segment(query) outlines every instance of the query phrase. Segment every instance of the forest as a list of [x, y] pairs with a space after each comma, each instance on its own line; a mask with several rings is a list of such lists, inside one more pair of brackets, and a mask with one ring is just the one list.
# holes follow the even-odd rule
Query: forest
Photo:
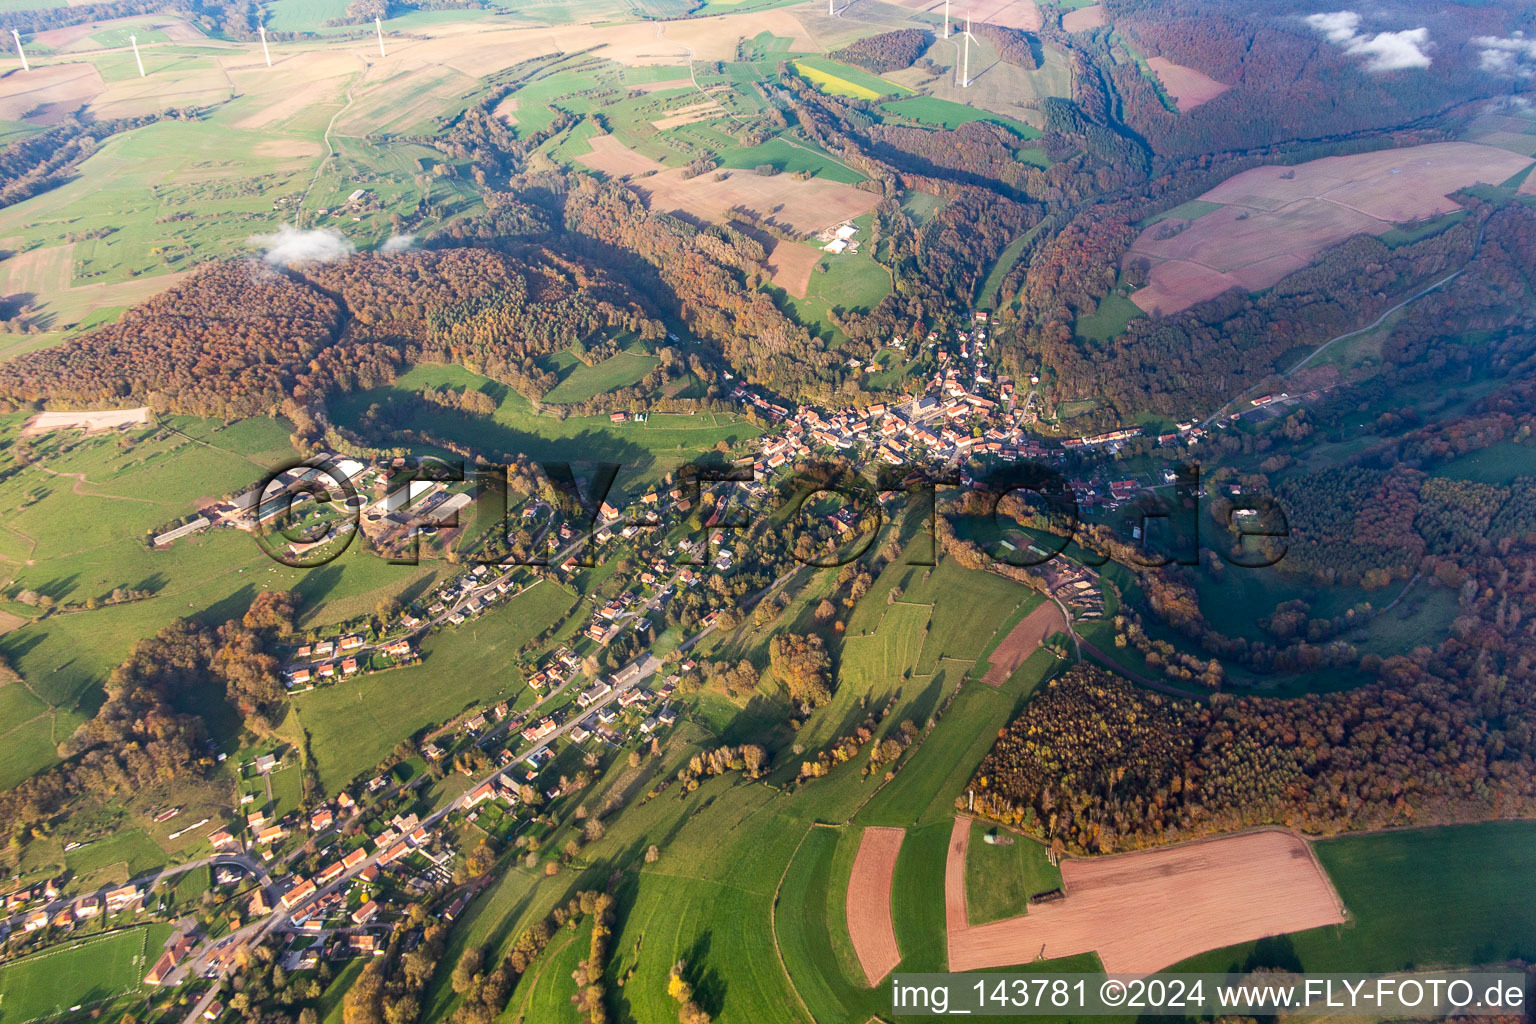
[[1523, 25], [1517, 9], [1473, 2], [1404, 8], [1399, 16], [1381, 18], [1381, 28], [1427, 27], [1438, 51], [1428, 66], [1405, 72], [1370, 73], [1358, 57], [1328, 42], [1303, 19], [1320, 8], [1293, 0], [1265, 6], [1268, 18], [1254, 19], [1252, 5], [1236, 0], [1105, 0], [1112, 24], [1141, 52], [1194, 68], [1232, 89], [1183, 114], [1168, 109], [1134, 62], [1111, 60], [1108, 28], [1084, 36], [1051, 38], [1080, 48], [1109, 70], [1128, 125], [1161, 154], [1171, 158], [1253, 148], [1294, 140], [1310, 140], [1384, 131], [1421, 123], [1459, 110], [1465, 104], [1505, 93], [1508, 83], [1484, 71], [1465, 42], [1480, 35], [1506, 36]]
[[1004, 731], [974, 777], [977, 812], [1083, 852], [1111, 852], [1275, 823], [1319, 835], [1354, 829], [1529, 815], [1536, 807], [1536, 700], [1529, 688], [1488, 679], [1457, 684], [1403, 661], [1378, 681], [1341, 693], [1290, 700], [1218, 697], [1204, 703], [1158, 695], [1092, 665], [1079, 666], [1049, 684]]
[[863, 68], [878, 75], [910, 67], [932, 42], [932, 35], [920, 29], [902, 29], [859, 39], [843, 49], [832, 51], [829, 55], [834, 59]]
[[290, 592], [259, 592], [243, 616], [212, 629], [187, 619], [176, 620], [152, 637], [136, 642], [125, 661], [115, 668], [106, 682], [106, 701], [60, 747], [63, 762], [0, 794], [0, 820], [16, 836], [47, 820], [73, 798], [88, 796], [107, 799], [171, 780], [204, 777], [216, 766], [207, 744], [211, 722], [226, 708], [252, 729], [270, 729], [286, 694], [278, 673], [279, 659], [271, 653], [276, 639], [292, 631], [296, 602]]
[[158, 410], [210, 416], [270, 415], [283, 407], [316, 405], [329, 393], [387, 385], [401, 367], [420, 361], [457, 361], [517, 388], [536, 391], [543, 383], [523, 370], [530, 357], [558, 351], [597, 332], [632, 331], [651, 339], [665, 332], [618, 286], [599, 273], [549, 255], [534, 268], [487, 249], [445, 249], [380, 256], [360, 254], [339, 262], [284, 271], [252, 259], [217, 261], [125, 314], [118, 322], [0, 366], [0, 392], [17, 401], [96, 405], [135, 400]]

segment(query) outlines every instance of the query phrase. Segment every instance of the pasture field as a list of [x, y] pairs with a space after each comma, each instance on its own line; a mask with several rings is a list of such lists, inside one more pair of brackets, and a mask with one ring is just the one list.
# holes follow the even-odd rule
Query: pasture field
[[326, 20], [343, 18], [346, 11], [346, 0], [272, 0], [266, 6], [268, 26], [274, 31], [293, 32], [317, 31], [322, 28]]
[[576, 929], [563, 928], [529, 972], [534, 981], [510, 1003], [506, 1012], [515, 1014], [522, 1019], [547, 1024], [582, 1024], [583, 1018], [571, 998], [575, 990], [571, 975], [586, 960], [590, 947], [592, 922], [585, 918]]
[[73, 1005], [97, 1005], [137, 988], [142, 977], [157, 956], [171, 926], [158, 924], [125, 929], [102, 936], [63, 944], [0, 967], [0, 1024], [23, 1024], [60, 1015]]
[[975, 682], [961, 684], [954, 699], [915, 753], [909, 755], [904, 767], [859, 809], [858, 820], [867, 824], [888, 824], [911, 828], [947, 820], [954, 811], [954, 803], [1002, 729], [1030, 695], [1060, 664], [1052, 654], [1038, 650], [998, 689]]
[[1275, 939], [1223, 948], [1179, 963], [1175, 969], [1193, 971], [1278, 966], [1301, 970], [1384, 972], [1445, 966], [1491, 965], [1536, 956], [1536, 909], [1515, 880], [1529, 878], [1536, 869], [1536, 822], [1510, 821], [1336, 837], [1315, 842], [1315, 851], [1351, 916], [1345, 927], [1315, 929]]
[[[910, 829], [896, 868], [892, 914], [905, 967], [943, 968], [943, 899], [938, 886], [921, 883], [941, 874], [955, 795], [1029, 690], [1058, 663], [1038, 652], [1000, 689], [967, 683], [938, 724], [905, 759], [891, 784], [858, 779], [860, 760], [834, 769], [827, 777], [787, 791], [726, 777], [707, 780], [693, 793], [670, 791], [612, 818], [605, 837], [583, 849], [575, 862], [552, 879], [518, 865], [470, 907], [462, 939], [504, 951], [513, 938], [571, 890], [602, 885], [613, 870], [625, 864], [612, 962], [606, 980], [616, 1009], [639, 1021], [675, 1016], [676, 1006], [665, 993], [667, 972], [678, 959], [687, 959], [701, 1003], [724, 1024], [766, 1019], [794, 1021], [866, 1019], [880, 1009], [859, 975], [844, 925], [842, 900], [826, 893], [845, 890], [860, 829], [814, 828], [816, 821], [898, 826]], [[731, 707], [720, 701], [707, 725], [721, 740], [695, 731], [691, 741], [670, 741], [661, 757], [644, 757], [637, 787], [671, 775], [697, 746], [731, 741]], [[546, 969], [525, 975], [512, 999], [515, 1006], [550, 1005], [571, 995], [568, 972]], [[454, 1000], [446, 979], [462, 937], [456, 936], [425, 1002], [433, 1014], [450, 1011]], [[865, 605], [886, 613], [885, 594], [901, 575], [892, 572], [860, 603], [863, 621], [878, 621]], [[908, 664], [918, 656], [922, 638], [908, 625], [893, 648]], [[851, 703], [818, 711], [835, 724], [860, 711]], [[787, 749], [775, 752], [775, 779], [799, 765]], [[819, 871], [822, 847], [828, 859], [815, 889], [803, 884], [805, 870]], [[637, 870], [637, 855], [656, 843], [660, 859]], [[583, 798], [592, 806], [618, 781], [605, 780]], [[942, 695], [942, 680], [923, 690], [930, 712]], [[929, 714], [910, 708], [893, 712], [891, 723], [909, 715], [921, 724]], [[840, 851], [839, 878], [832, 878], [830, 857]], [[841, 685], [855, 699], [860, 684], [844, 679]], [[843, 851], [838, 838], [850, 835], [854, 842]], [[915, 887], [923, 891], [910, 899], [901, 893]], [[774, 899], [781, 892], [795, 892], [795, 899]], [[789, 974], [776, 967], [781, 952]], [[820, 716], [807, 729], [824, 728]], [[842, 1011], [863, 1008], [862, 1018]]]
[[721, 167], [745, 170], [753, 170], [762, 164], [772, 165], [781, 175], [809, 172], [820, 178], [846, 184], [856, 184], [864, 180], [863, 176], [807, 142], [789, 139], [782, 136], [756, 146], [738, 146], [722, 154], [720, 161]]
[[93, 885], [100, 885], [112, 882], [120, 884], [135, 876], [149, 871], [165, 862], [165, 852], [140, 828], [126, 828], [65, 853], [65, 862], [72, 873]]
[[952, 101], [929, 96], [915, 96], [883, 103], [881, 108], [920, 123], [953, 130], [963, 124], [978, 121], [985, 121], [1005, 126], [1025, 139], [1041, 138], [1042, 133], [1032, 126], [985, 110]]
[[1493, 484], [1506, 485], [1518, 477], [1534, 475], [1532, 467], [1536, 464], [1536, 454], [1531, 445], [1510, 441], [1502, 441], [1482, 449], [1447, 461], [1432, 471], [1431, 475]]
[[295, 741], [307, 730], [325, 792], [335, 792], [357, 775], [383, 760], [401, 739], [424, 727], [450, 718], [470, 706], [509, 698], [522, 687], [516, 658], [523, 644], [556, 621], [577, 601], [575, 595], [557, 584], [545, 580], [463, 626], [437, 634], [422, 643], [423, 663], [318, 688], [295, 696], [282, 731]]
[[[257, 480], [288, 450], [285, 423], [258, 419], [227, 427], [207, 421], [178, 417], [124, 433], [80, 439], [78, 431], [65, 430], [35, 437], [33, 463], [0, 483], [0, 508], [7, 512], [7, 526], [0, 534], [0, 561], [9, 595], [29, 590], [75, 608], [17, 624], [0, 638], [0, 649], [27, 681], [4, 688], [0, 703], [15, 715], [5, 717], [5, 752], [0, 757], [0, 783], [9, 784], [56, 759], [54, 749], [94, 707], [99, 685], [135, 639], [149, 635], [179, 616], [215, 612], [253, 594], [256, 572], [272, 566], [247, 538], [226, 534], [193, 538], [166, 551], [152, 551], [142, 542], [148, 531], [194, 510], [197, 502]], [[80, 608], [89, 599], [102, 599], [118, 586], [150, 591], [148, 599], [90, 610]]]
[[[18, 255], [0, 265], [0, 277], [10, 290], [32, 293], [50, 340], [146, 298], [206, 259], [249, 250], [247, 240], [293, 220], [300, 208], [314, 221], [364, 181], [382, 207], [366, 216], [321, 219], [367, 246], [388, 237], [390, 211], [411, 212], [425, 193], [447, 214], [471, 207], [475, 191], [451, 178], [428, 178], [423, 173], [443, 158], [436, 150], [404, 142], [386, 145], [364, 137], [376, 132], [425, 133], [472, 102], [483, 86], [476, 78], [450, 67], [371, 71], [343, 48], [299, 54], [282, 44], [273, 45], [273, 69], [240, 47], [157, 44], [143, 50], [149, 78], [139, 78], [130, 54], [117, 50], [84, 52], [71, 63], [40, 67], [40, 74], [69, 74], [77, 92], [82, 72], [96, 83], [81, 97], [99, 117], [161, 112], [170, 102], [211, 108], [201, 120], [166, 120], [106, 139], [66, 183], [0, 212], [0, 235]], [[283, 0], [273, 14], [279, 21], [297, 8], [325, 8], [327, 0]], [[34, 107], [36, 98], [0, 96], [0, 111], [9, 97]], [[84, 38], [76, 46], [100, 46], [114, 41]], [[120, 33], [131, 23], [119, 22], [105, 34]]]
[[981, 658], [990, 641], [1022, 606], [1026, 612], [1044, 599], [1029, 588], [994, 574], [961, 568], [953, 559], [945, 558], [929, 572], [909, 574], [900, 601], [932, 605], [932, 620], [917, 669], [920, 674], [933, 673], [945, 659], [971, 664]]
[[559, 384], [545, 395], [544, 401], [554, 404], [581, 402], [601, 394], [637, 383], [660, 362], [657, 358], [642, 351], [621, 351], [602, 362], [588, 366], [566, 352], [554, 357], [560, 367], [561, 377]]
[[929, 692], [933, 685], [932, 678], [915, 678], [917, 664], [929, 626], [930, 608], [900, 602], [887, 608], [878, 630], [867, 636], [847, 636], [843, 642], [837, 687], [832, 699], [801, 732], [803, 743], [811, 750], [829, 742], [859, 716], [860, 702], [867, 698], [871, 709], [879, 707], [894, 696], [900, 695], [905, 705], [933, 706], [938, 696]]
[[712, 449], [721, 439], [732, 444], [757, 436], [762, 430], [741, 417], [720, 413], [682, 414], [652, 414], [645, 423], [612, 424], [606, 415], [572, 416], [561, 419], [539, 414], [525, 397], [499, 384], [455, 365], [419, 365], [401, 376], [391, 386], [347, 395], [337, 400], [333, 411], [345, 421], [360, 414], [371, 403], [431, 386], [472, 387], [488, 393], [501, 404], [488, 421], [445, 413], [413, 424], [449, 439], [458, 440], [490, 455], [520, 452], [536, 460], [615, 461], [625, 466], [614, 486], [621, 493], [627, 488], [643, 489], [672, 469]]
[[983, 841], [989, 829], [985, 823], [974, 821], [971, 826], [970, 842], [965, 867], [965, 888], [968, 919], [973, 924], [981, 924], [1027, 914], [1030, 896], [1061, 887], [1062, 882], [1059, 868], [1050, 864], [1044, 847], [1030, 839], [1001, 831], [999, 835], [1013, 839], [1012, 845], [990, 845]]
[[1221, 208], [1222, 204], [1199, 199], [1190, 200], [1168, 210], [1138, 222], [1137, 227], [1142, 229], [1169, 219], [1192, 222], [1207, 214], [1215, 212]]
[[[804, 298], [796, 298], [785, 292], [778, 299], [808, 329], [824, 338], [838, 339], [843, 336], [833, 323], [830, 314], [835, 309], [871, 311], [892, 289], [889, 270], [875, 259], [871, 248], [864, 246], [859, 253], [821, 254], [807, 281]], [[870, 217], [853, 218], [867, 242]]]
[[1132, 320], [1145, 315], [1144, 311], [1131, 299], [1113, 291], [1102, 299], [1093, 314], [1078, 317], [1073, 328], [1078, 337], [1102, 343], [1124, 334]]
[[999, 256], [981, 285], [976, 300], [978, 307], [994, 311], [1005, 301], [1001, 291], [1004, 281], [1022, 256], [1026, 247], [1041, 229], [1042, 225], [1037, 225], [1010, 243]]

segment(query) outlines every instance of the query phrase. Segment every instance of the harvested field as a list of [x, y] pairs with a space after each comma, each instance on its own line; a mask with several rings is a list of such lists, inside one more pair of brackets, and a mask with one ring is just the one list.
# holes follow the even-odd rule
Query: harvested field
[[1069, 33], [1081, 32], [1104, 26], [1107, 22], [1106, 13], [1101, 4], [1094, 4], [1066, 12], [1062, 18], [1062, 28]]
[[1185, 112], [1211, 100], [1228, 90], [1230, 86], [1209, 77], [1193, 68], [1173, 63], [1161, 57], [1149, 57], [1147, 62], [1167, 92], [1173, 99], [1181, 112]]
[[[342, 102], [347, 84], [358, 75], [357, 61], [345, 53], [334, 51], [307, 55], [304, 60], [284, 59], [277, 62], [291, 87], [280, 91], [252, 89], [248, 94], [267, 102], [233, 124], [238, 129], [259, 130], [275, 127], [296, 117], [315, 104], [329, 99]], [[250, 78], [261, 75], [266, 69], [253, 69]]]
[[97, 68], [90, 63], [67, 63], [33, 68], [26, 72], [15, 70], [0, 77], [0, 120], [25, 121], [41, 124], [56, 124], [103, 92], [106, 86]]
[[1475, 183], [1501, 183], [1532, 162], [1529, 158], [1473, 143], [1449, 142], [1320, 159], [1291, 167], [1270, 166], [1254, 168], [1225, 181], [1199, 198], [1214, 202], [1243, 205], [1262, 210], [1275, 210], [1299, 199], [1321, 197], [1377, 218], [1399, 222], [1449, 212], [1461, 208], [1446, 195]]
[[996, 647], [989, 659], [989, 667], [981, 681], [993, 687], [1001, 686], [1051, 633], [1068, 630], [1068, 626], [1055, 602], [1047, 600], [1023, 618]]
[[891, 907], [892, 881], [904, 834], [902, 828], [866, 827], [851, 870], [846, 900], [846, 916], [850, 939], [870, 987], [874, 987], [900, 963], [901, 957], [896, 939]]
[[10, 294], [22, 294], [40, 297], [55, 295], [68, 289], [72, 283], [75, 243], [61, 245], [40, 247], [16, 254], [0, 264], [0, 272], [3, 272], [6, 291]]
[[592, 169], [616, 178], [663, 170], [663, 165], [629, 148], [612, 135], [599, 135], [589, 139], [591, 152], [576, 158], [579, 162]]
[[723, 221], [731, 208], [742, 205], [800, 235], [848, 220], [872, 210], [878, 199], [877, 195], [846, 184], [815, 178], [800, 181], [790, 174], [764, 175], [733, 169], [722, 182], [710, 174], [687, 178], [682, 167], [661, 171], [662, 165], [632, 150], [611, 135], [591, 138], [592, 153], [576, 158], [585, 165], [616, 177], [659, 171], [630, 183], [646, 195], [653, 209], [682, 211], [703, 220]]
[[681, 167], [634, 183], [648, 195], [654, 208], [680, 210], [706, 220], [723, 220], [731, 207], [744, 206], [798, 233], [810, 233], [848, 220], [873, 210], [879, 196], [845, 184], [814, 178], [802, 181], [787, 174], [764, 176], [749, 172], [731, 171], [725, 181], [715, 181], [713, 175], [683, 178]]
[[1126, 260], [1145, 259], [1151, 263], [1147, 285], [1130, 296], [1137, 306], [1149, 312], [1174, 313], [1235, 286], [1250, 291], [1265, 289], [1311, 261], [1320, 251], [1361, 233], [1382, 234], [1396, 225], [1461, 209], [1448, 194], [1478, 183], [1499, 184], [1531, 164], [1531, 158], [1475, 143], [1437, 143], [1422, 146], [1322, 159], [1291, 167], [1267, 166], [1240, 173], [1198, 198], [1223, 207], [1193, 220], [1167, 218], [1147, 227], [1133, 244]]
[[1344, 922], [1341, 903], [1305, 841], [1284, 830], [1267, 830], [1188, 843], [1164, 849], [1062, 862], [1065, 899], [1032, 907], [1030, 914], [986, 925], [969, 926], [965, 904], [965, 864], [971, 821], [958, 817], [951, 836], [945, 883], [950, 971], [965, 971], [1010, 965], [1038, 954], [1048, 959], [1096, 951], [1109, 973], [1151, 973], [1200, 952], [1250, 940]]
[[710, 119], [721, 113], [719, 105], [712, 99], [675, 109], [667, 116], [651, 122], [658, 132]]
[[45, 48], [52, 51], [61, 50], [87, 38], [104, 27], [111, 27], [115, 20], [103, 20], [59, 27], [36, 33], [32, 38], [32, 46]]
[[797, 298], [805, 299], [813, 270], [821, 256], [821, 251], [809, 245], [780, 240], [775, 245], [769, 255], [766, 266], [771, 271], [773, 283]]
[[514, 127], [518, 123], [516, 112], [519, 101], [517, 95], [511, 95], [500, 101], [494, 110], [493, 115], [499, 118], [509, 125]]
[[698, 61], [728, 61], [734, 59], [737, 42], [764, 33], [791, 40], [790, 50], [819, 53], [823, 48], [791, 11], [781, 8], [662, 23], [574, 24], [532, 28], [490, 27], [484, 22], [444, 22], [415, 26], [412, 40], [391, 48], [390, 57], [371, 61], [381, 72], [404, 65], [443, 64], [477, 79], [525, 59], [560, 52], [573, 53], [597, 48], [603, 57], [630, 66], [677, 65], [691, 58]]
[[[970, 7], [962, 10], [957, 4], [951, 6], [951, 18], [963, 20], [969, 14], [975, 23], [984, 23], [1032, 31], [1040, 30], [1043, 23], [1040, 11], [1032, 0], [979, 0]], [[943, 0], [890, 0], [893, 4], [911, 10], [931, 12], [941, 16], [945, 5]]]
[[[222, 67], [209, 63], [175, 75], [151, 75], [147, 78], [131, 77], [114, 80], [91, 103], [91, 111], [99, 117], [128, 117], [160, 112], [172, 106], [194, 107], [219, 103], [231, 98], [233, 91], [229, 77]], [[306, 96], [299, 108], [313, 102], [313, 96]]]
[[692, 80], [685, 78], [644, 83], [635, 83], [627, 84], [625, 88], [631, 93], [637, 93], [648, 94], [654, 92], [690, 88], [694, 87]]
[[29, 419], [21, 432], [25, 435], [34, 435], [62, 429], [83, 428], [87, 433], [103, 431], [126, 425], [149, 423], [149, 407], [140, 407], [132, 409], [66, 412], [43, 412]]
[[208, 37], [197, 27], [179, 19], [175, 19], [158, 26], [166, 35], [168, 39], [174, 42], [188, 42], [193, 43], [205, 41]]

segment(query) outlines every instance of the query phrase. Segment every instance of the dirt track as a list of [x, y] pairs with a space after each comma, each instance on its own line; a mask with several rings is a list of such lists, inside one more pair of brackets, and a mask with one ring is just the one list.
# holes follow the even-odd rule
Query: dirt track
[[899, 964], [901, 958], [895, 935], [891, 907], [892, 880], [904, 833], [901, 828], [866, 827], [850, 875], [845, 907], [849, 935], [869, 986], [874, 987]]
[[1097, 951], [1107, 972], [1149, 973], [1205, 950], [1344, 921], [1340, 901], [1304, 840], [1283, 830], [1267, 830], [1110, 857], [1066, 860], [1061, 867], [1067, 898], [1033, 907], [1028, 915], [971, 928], [965, 912], [965, 860], [970, 830], [970, 819], [956, 819], [947, 860], [945, 886], [950, 971], [965, 971], [1013, 965], [1043, 956], [1047, 959]]

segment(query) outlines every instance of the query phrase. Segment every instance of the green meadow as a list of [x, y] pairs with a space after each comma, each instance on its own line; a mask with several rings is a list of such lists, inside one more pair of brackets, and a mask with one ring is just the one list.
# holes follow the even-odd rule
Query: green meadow
[[883, 109], [921, 123], [953, 130], [963, 124], [978, 121], [987, 121], [1005, 126], [1025, 139], [1040, 138], [1043, 133], [1030, 125], [978, 108], [952, 101], [929, 96], [916, 96], [887, 102], [881, 105]]
[[968, 919], [973, 924], [981, 924], [1027, 914], [1030, 896], [1062, 887], [1059, 868], [1049, 863], [1046, 848], [1031, 839], [1001, 831], [998, 837], [1012, 840], [1011, 845], [993, 845], [985, 842], [985, 838], [992, 830], [982, 823], [976, 821], [972, 826], [966, 862], [966, 887]]
[[387, 387], [349, 394], [333, 402], [333, 416], [356, 419], [371, 403], [430, 387], [476, 388], [494, 397], [500, 406], [490, 418], [475, 418], [449, 413], [416, 419], [411, 425], [492, 455], [521, 454], [537, 460], [614, 461], [625, 467], [614, 487], [621, 489], [648, 487], [668, 471], [714, 448], [719, 441], [735, 444], [760, 434], [759, 426], [729, 413], [651, 414], [646, 422], [612, 423], [607, 415], [561, 417], [540, 413], [527, 398], [502, 385], [457, 366], [419, 365]]
[[1525, 883], [1536, 869], [1536, 821], [1507, 821], [1473, 825], [1406, 830], [1326, 839], [1315, 844], [1316, 854], [1346, 906], [1349, 920], [1344, 924], [1209, 952], [1177, 965], [1173, 969], [1194, 971], [1269, 966], [1312, 971], [1388, 972], [1453, 966], [1498, 965], [1513, 960], [1536, 960], [1536, 908]]
[[552, 404], [564, 404], [584, 401], [601, 394], [638, 383], [660, 362], [656, 357], [642, 351], [621, 351], [601, 362], [591, 365], [580, 362], [571, 353], [560, 353], [545, 360], [560, 376], [559, 383], [545, 395], [544, 400]]
[[401, 740], [427, 726], [440, 723], [470, 707], [512, 698], [524, 688], [517, 657], [525, 643], [562, 617], [576, 603], [576, 596], [555, 582], [543, 581], [473, 620], [434, 635], [422, 644], [423, 663], [347, 680], [295, 695], [290, 704], [290, 714], [280, 730], [297, 741], [306, 732], [325, 792], [335, 792], [385, 758]]
[[20, 1024], [57, 1017], [73, 1006], [100, 1005], [136, 988], [171, 930], [169, 925], [158, 924], [126, 929], [64, 945], [0, 966], [0, 1024]]

